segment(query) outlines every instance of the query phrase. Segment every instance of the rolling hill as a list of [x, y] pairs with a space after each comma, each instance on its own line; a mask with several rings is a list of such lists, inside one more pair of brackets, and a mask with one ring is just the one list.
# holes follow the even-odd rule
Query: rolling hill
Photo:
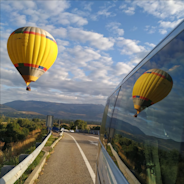
[[0, 115], [2, 115], [2, 114], [8, 117], [15, 117], [30, 118], [41, 118], [41, 119], [45, 118], [45, 115], [35, 112], [29, 111], [19, 111], [15, 109], [5, 105], [0, 104]]
[[104, 107], [103, 105], [93, 104], [72, 104], [56, 103], [52, 102], [32, 101], [13, 101], [3, 104], [3, 106], [4, 106], [12, 108], [17, 111], [30, 112], [35, 112], [44, 115], [52, 115], [56, 118], [69, 119], [79, 119], [88, 120], [101, 121], [102, 115], [103, 115]]

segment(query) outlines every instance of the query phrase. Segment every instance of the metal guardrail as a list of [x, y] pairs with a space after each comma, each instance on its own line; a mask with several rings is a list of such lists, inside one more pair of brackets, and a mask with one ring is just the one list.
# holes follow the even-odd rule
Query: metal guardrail
[[51, 132], [38, 147], [27, 157], [15, 167], [0, 179], [0, 184], [12, 184], [17, 181], [29, 166], [35, 159], [41, 151], [42, 149], [45, 145], [47, 141], [51, 135]]
[[101, 130], [83, 130], [80, 129], [76, 130], [76, 132], [81, 133], [87, 133], [92, 134], [99, 135], [99, 131]]

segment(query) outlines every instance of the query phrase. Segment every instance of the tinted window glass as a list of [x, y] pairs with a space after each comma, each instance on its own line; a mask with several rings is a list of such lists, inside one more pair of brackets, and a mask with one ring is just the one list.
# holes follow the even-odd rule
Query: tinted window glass
[[[118, 161], [117, 155], [115, 160], [118, 166], [130, 183], [135, 183], [135, 180], [130, 178], [129, 175], [125, 171], [127, 166], [140, 183], [151, 184], [176, 184], [184, 183], [184, 123], [183, 119], [184, 105], [184, 96], [183, 98], [184, 90], [184, 32], [182, 32], [145, 64], [125, 82], [122, 86], [118, 96], [111, 121], [111, 125], [109, 129], [113, 130], [113, 138], [108, 141], [109, 146], [108, 149], [117, 153], [122, 162]], [[171, 91], [162, 99], [149, 107], [141, 106], [142, 110], [139, 114], [137, 118], [133, 116], [136, 113], [135, 106], [132, 96], [132, 92], [135, 84], [139, 77], [141, 76], [150, 69], [159, 69], [163, 71], [162, 75], [155, 71], [154, 76], [156, 75], [163, 79], [167, 79], [167, 84], [173, 82]], [[160, 91], [158, 96], [164, 95], [167, 86], [160, 90]], [[153, 103], [149, 99], [142, 96], [138, 96], [144, 101], [149, 100], [145, 103]], [[152, 89], [151, 84], [146, 83], [147, 87], [145, 91]], [[172, 79], [172, 82], [170, 79], [167, 75], [168, 73]], [[152, 95], [157, 94], [155, 90]], [[148, 82], [152, 80], [151, 77]]]
[[[102, 143], [105, 147], [106, 148], [107, 141], [109, 138], [110, 130], [111, 116], [112, 118], [114, 108], [116, 101], [120, 88], [118, 90], [114, 92], [112, 96], [107, 100], [107, 103], [104, 111], [102, 123], [100, 131], [101, 137], [101, 141]], [[112, 136], [111, 137], [112, 139]]]

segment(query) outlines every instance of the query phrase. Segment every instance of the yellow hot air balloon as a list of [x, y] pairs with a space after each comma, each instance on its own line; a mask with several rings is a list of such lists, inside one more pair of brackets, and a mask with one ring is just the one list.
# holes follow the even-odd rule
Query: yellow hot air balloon
[[[12, 62], [25, 81], [27, 86], [32, 82], [34, 82], [42, 75], [52, 66], [56, 59], [58, 53], [58, 49], [57, 44], [54, 38], [46, 31], [42, 29], [35, 27], [23, 27], [14, 31], [9, 37], [7, 45], [7, 48], [9, 56]], [[30, 90], [29, 86], [26, 90]]]
[[134, 85], [132, 95], [134, 106], [134, 107], [137, 111], [137, 113], [133, 116], [135, 117], [143, 110], [148, 107], [160, 101], [166, 97], [169, 93], [171, 90], [173, 85], [173, 81], [170, 75], [164, 71], [159, 69], [150, 69], [140, 76]]

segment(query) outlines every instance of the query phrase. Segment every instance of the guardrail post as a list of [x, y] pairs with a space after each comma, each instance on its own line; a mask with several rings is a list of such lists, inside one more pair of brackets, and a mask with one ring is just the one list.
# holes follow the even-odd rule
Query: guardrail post
[[20, 154], [19, 157], [19, 163], [23, 161], [29, 154]]
[[3, 168], [2, 166], [1, 170], [0, 179], [2, 177], [15, 167], [15, 165], [3, 165]]
[[42, 143], [44, 140], [47, 136], [47, 134], [42, 137]]
[[36, 148], [42, 143], [40, 142], [36, 142]]
[[[16, 166], [12, 166], [12, 168], [9, 167], [9, 172], [4, 175], [4, 176], [0, 178], [0, 184], [12, 184], [19, 179], [32, 162], [33, 162], [40, 152], [46, 143], [49, 138], [51, 134], [51, 132], [44, 141], [28, 156], [21, 162]], [[4, 172], [0, 173], [3, 174], [3, 173]]]

